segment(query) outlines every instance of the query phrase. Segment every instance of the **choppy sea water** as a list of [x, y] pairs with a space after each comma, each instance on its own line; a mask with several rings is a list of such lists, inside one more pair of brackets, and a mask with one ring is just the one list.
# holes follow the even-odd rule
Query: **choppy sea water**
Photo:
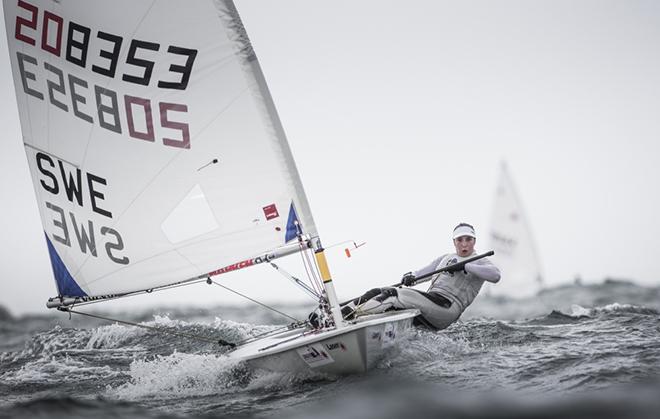
[[[268, 373], [248, 370], [243, 364], [230, 362], [216, 345], [83, 317], [69, 317], [60, 313], [14, 318], [0, 310], [0, 417], [103, 417], [354, 418], [447, 417], [456, 418], [569, 417], [658, 417], [660, 402], [660, 287], [651, 288], [620, 281], [608, 281], [593, 286], [572, 285], [546, 290], [534, 298], [514, 300], [481, 296], [456, 324], [441, 332], [416, 329], [409, 333], [400, 354], [365, 374], [341, 377]], [[284, 323], [267, 311], [236, 307], [219, 307], [212, 309], [166, 309], [132, 313], [112, 313], [116, 317], [180, 332], [236, 341]], [[308, 306], [281, 306], [277, 308], [302, 318], [312, 308]]]

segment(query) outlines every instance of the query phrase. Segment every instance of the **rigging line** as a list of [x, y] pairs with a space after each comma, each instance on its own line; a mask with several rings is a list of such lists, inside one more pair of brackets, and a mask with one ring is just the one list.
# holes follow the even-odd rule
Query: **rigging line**
[[292, 330], [298, 328], [303, 327], [308, 323], [304, 322], [299, 322], [289, 325], [280, 327], [260, 334], [255, 335], [235, 343], [237, 346], [241, 346], [245, 344], [259, 339], [266, 336], [272, 335], [274, 336], [281, 333], [285, 331]]
[[310, 265], [312, 267], [313, 273], [315, 277], [318, 282], [322, 286], [323, 279], [318, 268], [317, 260], [314, 253], [310, 251], [309, 253], [308, 251], [307, 257], [311, 260]]
[[313, 277], [322, 293], [324, 289], [323, 281], [319, 272], [318, 267], [315, 256], [311, 251], [305, 253], [306, 260], [310, 267], [311, 272]]
[[78, 311], [68, 308], [59, 308], [60, 311], [82, 315], [107, 321], [111, 321], [131, 326], [138, 327], [153, 331], [160, 333], [167, 334], [175, 336], [188, 338], [215, 344], [219, 344], [225, 346], [235, 347], [235, 344], [226, 341], [222, 339], [209, 339], [208, 337], [194, 334], [180, 332], [176, 332], [160, 327], [150, 326], [133, 322], [114, 319], [98, 315]]
[[[309, 251], [305, 253], [305, 256], [310, 266], [310, 268], [315, 268], [316, 266], [316, 258], [314, 252], [310, 249]], [[322, 283], [322, 279], [319, 273], [318, 269], [312, 269], [312, 274], [316, 281], [320, 284]]]
[[[186, 284], [192, 281], [206, 280], [207, 271], [194, 277], [176, 281], [168, 285], [164, 285], [161, 287], [166, 287], [181, 284]], [[187, 247], [181, 247], [177, 249], [165, 251], [142, 259], [132, 263], [133, 266], [172, 252], [176, 252], [181, 256], [185, 258], [179, 251]], [[104, 279], [121, 271], [130, 268], [130, 266], [124, 266], [112, 272], [99, 277], [85, 283], [88, 285]], [[190, 246], [212, 240], [218, 240], [223, 237], [226, 237], [230, 234], [236, 234], [244, 231], [248, 231], [248, 229], [238, 230], [229, 234], [210, 239], [206, 239], [198, 241], [189, 245]], [[270, 251], [276, 253], [280, 251], [287, 252], [294, 247], [290, 246], [280, 246], [275, 248]], [[190, 263], [192, 266], [197, 267], [191, 263]], [[286, 253], [285, 256], [289, 254], [290, 253]]]
[[305, 262], [304, 255], [302, 250], [302, 246], [300, 246], [301, 250], [300, 252], [298, 252], [301, 258], [302, 264], [305, 270], [305, 275], [310, 282], [310, 285], [311, 283], [313, 289], [318, 293], [319, 291], [317, 287], [315, 282], [312, 279], [309, 271]]
[[305, 292], [316, 301], [318, 301], [319, 296], [317, 292], [312, 288], [296, 277], [290, 274], [282, 268], [271, 261], [270, 263], [271, 266]]
[[302, 260], [303, 267], [305, 268], [305, 273], [307, 278], [315, 291], [316, 292], [320, 294], [318, 287], [316, 285], [312, 279], [305, 263], [304, 254], [303, 256], [304, 251], [302, 243], [299, 236], [299, 239], [298, 244], [300, 251], [297, 253], [299, 253]]
[[384, 304], [384, 302], [379, 302], [381, 303], [376, 306], [369, 309], [363, 309], [363, 307], [366, 303], [368, 301], [365, 301], [365, 302], [356, 306], [351, 312], [346, 315], [349, 315], [354, 314], [357, 318], [357, 316], [362, 315], [377, 314], [377, 312], [374, 312], [370, 313], [370, 311], [376, 310]]
[[314, 270], [310, 268], [312, 265], [309, 259], [309, 255], [310, 249], [304, 249], [301, 242], [299, 242], [300, 247], [301, 251], [300, 251], [303, 263], [303, 265], [305, 268], [307, 276], [311, 283], [317, 291], [319, 295], [322, 295], [323, 287], [320, 281], [319, 282], [319, 277], [314, 274]]
[[163, 291], [190, 285], [207, 281], [204, 279], [198, 279], [194, 280], [190, 280], [189, 282], [176, 283], [148, 289], [125, 293], [110, 297], [86, 301], [82, 301], [74, 304], [80, 306], [93, 304], [107, 301], [108, 300], [113, 299], [113, 300], [137, 295], [148, 294], [155, 292]]
[[310, 273], [305, 255], [305, 251], [302, 251], [298, 253], [300, 253], [302, 261], [302, 263], [305, 269], [307, 277], [315, 291], [320, 295], [322, 295], [322, 290], [319, 286], [318, 282], [313, 277]]
[[318, 283], [322, 283], [323, 279], [320, 272], [317, 261], [315, 257], [312, 257], [312, 266], [318, 281], [320, 282]]
[[280, 311], [276, 309], [258, 301], [238, 292], [218, 283], [215, 281], [208, 278], [206, 283], [212, 283], [225, 289], [247, 299], [253, 302], [273, 311], [279, 314], [295, 321], [296, 322], [300, 323], [301, 320]]

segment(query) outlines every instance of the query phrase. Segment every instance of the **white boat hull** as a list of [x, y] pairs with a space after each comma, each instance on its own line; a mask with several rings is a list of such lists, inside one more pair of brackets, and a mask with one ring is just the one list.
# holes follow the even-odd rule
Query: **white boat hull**
[[419, 310], [404, 310], [361, 317], [343, 328], [319, 331], [315, 332], [296, 330], [259, 340], [240, 347], [230, 353], [229, 357], [246, 362], [252, 368], [271, 371], [295, 373], [310, 371], [339, 375], [365, 372], [386, 357], [396, 355], [405, 331], [411, 327], [413, 318], [419, 314]]

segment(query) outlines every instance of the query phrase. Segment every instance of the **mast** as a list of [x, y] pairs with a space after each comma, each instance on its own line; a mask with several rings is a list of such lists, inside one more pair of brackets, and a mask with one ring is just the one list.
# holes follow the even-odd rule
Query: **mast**
[[325, 256], [324, 249], [321, 244], [320, 239], [317, 239], [312, 245], [315, 255], [316, 261], [320, 271], [324, 289], [330, 308], [330, 313], [334, 319], [335, 325], [338, 329], [346, 326], [342, 316], [340, 306], [336, 294], [326, 258]]

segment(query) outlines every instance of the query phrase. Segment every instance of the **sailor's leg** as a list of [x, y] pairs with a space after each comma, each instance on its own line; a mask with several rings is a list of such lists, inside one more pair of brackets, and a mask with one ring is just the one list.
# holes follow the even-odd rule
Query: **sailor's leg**
[[365, 314], [372, 314], [381, 313], [391, 309], [419, 309], [423, 318], [431, 326], [437, 329], [444, 329], [459, 318], [461, 314], [460, 307], [448, 300], [436, 294], [430, 294], [409, 288], [384, 288], [380, 289], [374, 289], [363, 296], [364, 297], [381, 290], [381, 292], [360, 305], [355, 305], [362, 297], [357, 299], [342, 307], [342, 312], [348, 311], [344, 313], [345, 319], [350, 306], [350, 318], [354, 313]]
[[370, 314], [381, 313], [393, 308], [407, 308], [405, 307], [401, 307], [398, 303], [397, 295], [399, 290], [395, 288], [382, 288], [380, 293], [359, 306], [357, 306], [357, 310], [359, 313]]
[[382, 288], [375, 288], [368, 291], [363, 295], [352, 300], [342, 305], [341, 309], [342, 315], [345, 319], [351, 319], [354, 317], [357, 307], [376, 296], [382, 293]]
[[[342, 317], [345, 319], [350, 320], [354, 318], [356, 313], [356, 308], [372, 298], [381, 294], [382, 290], [381, 288], [375, 288], [368, 291], [364, 294], [342, 305], [341, 309]], [[320, 327], [322, 315], [321, 308], [318, 308], [308, 315], [308, 322], [314, 327]]]
[[460, 307], [441, 297], [436, 294], [430, 294], [408, 288], [399, 289], [396, 308], [415, 308], [419, 309], [425, 321], [438, 330], [446, 328], [460, 317], [461, 313]]

